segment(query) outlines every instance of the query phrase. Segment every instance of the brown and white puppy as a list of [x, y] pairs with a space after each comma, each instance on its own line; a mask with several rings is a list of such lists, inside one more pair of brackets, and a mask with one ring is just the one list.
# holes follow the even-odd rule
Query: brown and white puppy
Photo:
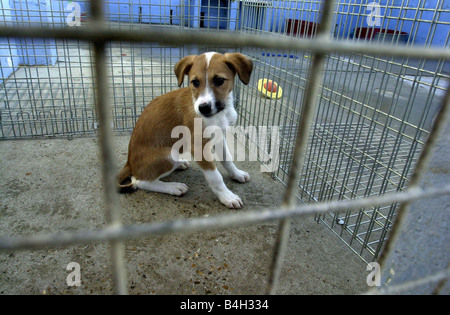
[[[209, 126], [217, 126], [225, 132], [225, 128], [235, 123], [237, 116], [234, 106], [233, 90], [234, 80], [236, 73], [244, 84], [248, 85], [253, 67], [251, 60], [239, 53], [220, 54], [211, 52], [200, 55], [191, 55], [183, 58], [175, 66], [175, 73], [180, 87], [186, 74], [189, 78], [189, 87], [176, 90], [155, 98], [143, 111], [137, 123], [130, 139], [127, 162], [118, 177], [120, 191], [140, 189], [174, 195], [184, 195], [189, 188], [183, 183], [161, 181], [162, 178], [169, 175], [176, 169], [186, 169], [189, 163], [184, 160], [179, 160], [176, 153], [174, 157], [172, 148], [177, 140], [171, 137], [172, 130], [178, 126], [185, 126], [190, 129], [191, 139], [191, 154], [194, 155], [194, 150], [200, 145], [203, 153], [203, 148], [209, 139], [199, 135], [202, 140], [200, 144], [194, 141], [195, 136], [194, 119], [201, 117], [203, 130]], [[209, 186], [223, 204], [230, 208], [239, 208], [243, 206], [242, 200], [227, 188], [222, 177], [211, 158], [202, 157], [197, 161]], [[226, 157], [221, 163], [233, 179], [243, 183], [249, 181], [249, 174], [238, 169], [231, 160], [229, 150], [224, 138], [223, 143], [223, 150]]]

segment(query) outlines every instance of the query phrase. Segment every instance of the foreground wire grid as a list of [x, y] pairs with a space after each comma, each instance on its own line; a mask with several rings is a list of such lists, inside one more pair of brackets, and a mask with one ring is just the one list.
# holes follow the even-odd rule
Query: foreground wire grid
[[[320, 23], [320, 1], [207, 1], [198, 6], [183, 1], [173, 9], [170, 1], [162, 1], [147, 14], [120, 10], [121, 1], [107, 1], [106, 19], [114, 21], [92, 32], [88, 22], [102, 23], [101, 2], [91, 3], [92, 16], [88, 16], [78, 29], [66, 28], [64, 7], [58, 8], [62, 15], [48, 23], [56, 32], [25, 29], [21, 35], [11, 29], [8, 14], [3, 10], [5, 24], [0, 35], [32, 37], [24, 42], [13, 42], [7, 37], [1, 44], [2, 57], [11, 56], [13, 44], [32, 48], [22, 50], [21, 58], [32, 61], [43, 57], [46, 67], [22, 67], [8, 75], [8, 67], [2, 67], [2, 82], [1, 139], [19, 139], [36, 137], [75, 136], [100, 133], [104, 152], [110, 150], [109, 125], [116, 131], [130, 131], [149, 99], [176, 88], [176, 83], [172, 73], [173, 65], [184, 55], [212, 50], [226, 51], [228, 47], [236, 47], [253, 59], [256, 68], [249, 87], [238, 86], [236, 93], [241, 126], [280, 126], [281, 135], [279, 167], [272, 175], [288, 186], [286, 198], [297, 197], [303, 204], [354, 199], [382, 195], [379, 199], [370, 199], [364, 206], [340, 208], [331, 202], [327, 208], [297, 208], [289, 203], [281, 210], [249, 214], [247, 221], [241, 216], [163, 225], [122, 228], [114, 201], [113, 185], [106, 189], [108, 225], [105, 230], [60, 237], [57, 242], [50, 237], [35, 237], [3, 241], [1, 248], [29, 248], [94, 241], [113, 241], [116, 292], [125, 294], [126, 288], [122, 265], [121, 240], [151, 233], [202, 230], [222, 224], [228, 226], [271, 219], [283, 219], [300, 214], [317, 214], [316, 220], [325, 224], [365, 261], [377, 259], [391, 230], [401, 202], [427, 196], [430, 192], [414, 191], [414, 184], [404, 195], [388, 194], [403, 191], [410, 183], [422, 151], [422, 165], [426, 162], [426, 138], [430, 143], [438, 134], [439, 128], [430, 136], [431, 127], [444, 125], [443, 115], [437, 115], [439, 108], [444, 112], [449, 103], [442, 100], [448, 75], [448, 51], [441, 48], [417, 49], [416, 41], [427, 47], [436, 44], [434, 35], [449, 25], [447, 17], [450, 12], [440, 1], [433, 10], [422, 6], [411, 7], [406, 0], [400, 6], [386, 5], [385, 24], [397, 31], [410, 24], [409, 37], [394, 33], [377, 34], [377, 38], [368, 38], [363, 29], [351, 28], [367, 17], [362, 3], [349, 1], [327, 2], [331, 9], [336, 8], [324, 23]], [[263, 99], [257, 89], [257, 79], [264, 77], [275, 80], [283, 89], [285, 97], [278, 99]], [[231, 34], [225, 32], [188, 38], [195, 27], [240, 32]], [[307, 40], [319, 32], [349, 41], [348, 47], [327, 43], [327, 36], [319, 36], [311, 41]], [[309, 126], [304, 102], [308, 91], [314, 124], [304, 132], [298, 126]], [[34, 9], [26, 6], [21, 12], [27, 17], [25, 26], [41, 26], [42, 21], [32, 19]], [[374, 44], [361, 51], [361, 43], [369, 39], [385, 46], [381, 56], [375, 53]], [[104, 160], [104, 174], [106, 183], [113, 183], [112, 160]], [[420, 39], [417, 24], [424, 21], [431, 24], [426, 37]], [[105, 89], [98, 89], [108, 80], [114, 102], [109, 110]], [[310, 72], [311, 67], [323, 70], [323, 81]], [[269, 284], [268, 292], [275, 292], [277, 275]], [[275, 250], [274, 261], [282, 259], [282, 251]], [[301, 159], [303, 168], [297, 173], [295, 163]], [[299, 139], [308, 144], [303, 150], [296, 143]], [[449, 33], [440, 46], [449, 47]], [[157, 23], [158, 30], [142, 23]], [[274, 262], [273, 275], [281, 267]], [[200, 12], [198, 20], [192, 16], [196, 10]], [[446, 188], [432, 194], [448, 193]], [[293, 207], [298, 212], [285, 212]], [[280, 244], [286, 243], [281, 233]], [[296, 21], [314, 21], [300, 24]], [[317, 86], [308, 86], [314, 80]], [[114, 41], [102, 42], [112, 37]]]

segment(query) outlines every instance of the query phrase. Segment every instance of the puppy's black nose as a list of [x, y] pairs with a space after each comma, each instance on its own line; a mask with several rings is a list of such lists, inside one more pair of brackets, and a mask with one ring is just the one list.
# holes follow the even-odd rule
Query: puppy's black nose
[[211, 115], [212, 110], [211, 108], [211, 104], [209, 103], [203, 103], [199, 105], [199, 110], [202, 115], [207, 116]]

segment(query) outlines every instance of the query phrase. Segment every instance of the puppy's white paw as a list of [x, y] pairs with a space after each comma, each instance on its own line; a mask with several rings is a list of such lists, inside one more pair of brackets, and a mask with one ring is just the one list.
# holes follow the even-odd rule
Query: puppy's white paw
[[238, 171], [231, 175], [232, 179], [233, 179], [241, 183], [244, 183], [249, 181], [250, 179], [250, 177], [248, 173], [244, 171], [238, 170], [236, 170]]
[[219, 200], [226, 206], [231, 209], [238, 209], [242, 207], [243, 205], [243, 203], [240, 197], [237, 195], [228, 190], [219, 194]]

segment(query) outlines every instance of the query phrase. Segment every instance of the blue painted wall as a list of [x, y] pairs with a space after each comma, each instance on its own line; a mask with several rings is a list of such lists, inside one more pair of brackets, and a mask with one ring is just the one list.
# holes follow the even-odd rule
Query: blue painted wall
[[[450, 25], [441, 24], [438, 22], [446, 22], [450, 21], [450, 12], [445, 12], [435, 13], [436, 8], [450, 10], [450, 1], [446, 0], [410, 0], [406, 6], [403, 0], [377, 0], [380, 6], [381, 28], [404, 32], [408, 33], [410, 42], [419, 45], [445, 46], [447, 36], [450, 31]], [[336, 22], [340, 27], [339, 37], [346, 37], [351, 36], [355, 27], [369, 27], [366, 16], [371, 12], [367, 8], [367, 4], [375, 0], [355, 0], [350, 2], [342, 0], [341, 2], [347, 4], [339, 4], [339, 13], [337, 16]], [[365, 14], [365, 16], [358, 17], [359, 14]], [[397, 7], [395, 10], [390, 7]], [[403, 6], [403, 9], [397, 9]], [[430, 23], [434, 20], [436, 22]]]
[[[408, 4], [409, 9], [419, 7], [419, 11], [414, 10], [386, 9], [386, 5], [395, 6], [402, 6], [402, 0], [379, 0], [383, 17], [387, 15], [391, 17], [384, 19], [383, 26], [387, 26], [387, 28], [401, 30], [408, 33], [415, 44], [430, 44], [434, 46], [445, 46], [445, 42], [450, 30], [450, 25], [445, 25], [437, 23], [408, 21], [405, 21], [399, 26], [395, 18], [399, 17], [411, 19], [416, 19], [429, 21], [433, 20], [433, 17], [436, 13], [436, 22], [450, 22], [450, 12], [443, 12], [437, 13], [433, 10], [436, 8], [450, 10], [450, 1], [446, 0], [410, 0]], [[432, 10], [423, 10], [425, 9], [434, 9]]]
[[201, 0], [200, 14], [202, 26], [206, 28], [223, 29], [228, 29], [229, 11], [229, 1], [217, 0]]
[[[117, 0], [105, 3], [106, 18], [111, 21], [133, 23], [146, 23], [180, 25], [181, 20], [180, 18], [182, 14], [180, 4], [182, 4], [183, 0], [168, 0], [164, 1], [156, 0]], [[87, 5], [82, 6], [82, 10], [86, 10]]]
[[[106, 1], [105, 8], [107, 20], [124, 22], [157, 24], [172, 25], [180, 25], [182, 22], [182, 17], [184, 14], [184, 26], [198, 28], [202, 23], [206, 27], [210, 28], [231, 29], [236, 29], [236, 22], [227, 23], [229, 19], [236, 20], [236, 13], [237, 3], [226, 0], [167, 0], [163, 1], [159, 0], [115, 0], [110, 3]], [[89, 11], [85, 3], [82, 7], [82, 11]], [[201, 23], [200, 17], [203, 13], [205, 16], [205, 21]], [[234, 7], [234, 11], [229, 9]]]
[[239, 24], [239, 28], [261, 29], [268, 32], [284, 33], [286, 30], [286, 21], [290, 19], [314, 22], [318, 20], [320, 4], [320, 0], [314, 0], [305, 2], [301, 1], [297, 2], [281, 0], [275, 1], [265, 1], [266, 5], [265, 7], [261, 6], [257, 7], [250, 4], [243, 6], [242, 2], [239, 3], [239, 10], [241, 13]]
[[[0, 38], [0, 84], [14, 72], [18, 67], [20, 63], [20, 59], [18, 56], [18, 52], [15, 39]], [[9, 0], [0, 0], [0, 7], [2, 10], [2, 14], [0, 17], [0, 23], [11, 23], [14, 19]]]
[[[450, 22], [450, 12], [435, 12], [435, 8], [450, 10], [450, 0], [409, 0], [408, 5], [402, 0], [338, 0], [337, 11], [334, 22], [337, 31], [334, 35], [340, 38], [351, 38], [355, 27], [368, 27], [367, 16], [370, 12], [367, 8], [367, 4], [374, 1], [378, 2], [380, 6], [381, 28], [400, 31], [408, 33], [411, 42], [418, 45], [429, 44], [437, 46], [444, 46], [450, 29], [449, 25], [439, 24], [439, 22]], [[317, 22], [319, 15], [319, 6], [320, 0], [302, 1], [279, 1], [266, 1], [269, 5], [263, 9], [247, 7], [246, 11], [242, 12], [242, 3], [239, 4], [242, 16], [239, 27], [246, 27], [262, 29], [269, 32], [285, 33], [286, 29], [286, 20], [295, 19], [312, 22]], [[410, 9], [392, 9], [389, 7], [401, 7], [402, 5]], [[436, 14], [436, 23], [426, 22], [433, 20]], [[416, 19], [416, 21], [402, 20], [398, 19]], [[263, 15], [263, 23], [258, 23]]]
[[[266, 1], [269, 5], [264, 9], [258, 12], [254, 9], [246, 9], [246, 16], [240, 16], [240, 25], [236, 25], [238, 5], [242, 14], [242, 1], [216, 0], [112, 0], [106, 1], [105, 8], [107, 18], [112, 21], [180, 25], [184, 14], [185, 26], [196, 28], [200, 27], [200, 15], [205, 14], [205, 27], [235, 30], [241, 27], [261, 28], [270, 32], [285, 32], [286, 19], [296, 19], [313, 22], [318, 20], [319, 0], [307, 1], [288, 1], [284, 0]], [[408, 33], [417, 45], [428, 43], [441, 46], [445, 44], [446, 37], [449, 30], [448, 25], [409, 21], [397, 22], [398, 17], [403, 18], [425, 20], [432, 20], [435, 11], [431, 11], [407, 9], [390, 9], [389, 6], [401, 7], [403, 0], [377, 0], [380, 4], [383, 27], [404, 31]], [[25, 22], [38, 20], [64, 23], [65, 17], [60, 14], [68, 14], [66, 8], [68, 1], [46, 0], [1, 0], [2, 4], [9, 3], [13, 9], [19, 7], [18, 18]], [[375, 0], [340, 0], [338, 4], [338, 13], [334, 22], [338, 27], [339, 32], [334, 35], [343, 38], [350, 37], [356, 27], [368, 27], [365, 16], [358, 17], [359, 14], [368, 14], [367, 3]], [[450, 1], [442, 0], [409, 0], [408, 8], [420, 7], [424, 9], [433, 9], [437, 6], [445, 10], [450, 10]], [[89, 14], [89, 0], [76, 0], [81, 8], [81, 12]], [[450, 13], [443, 12], [438, 14], [437, 21], [450, 21]], [[261, 13], [264, 18], [260, 25], [256, 25], [261, 18]], [[181, 11], [184, 4], [184, 12]]]
[[[1, 22], [5, 21], [13, 27], [42, 25], [52, 27], [65, 27], [67, 15], [71, 12], [66, 10], [67, 4], [71, 1], [51, 0], [0, 0], [0, 7], [1, 11], [0, 20]], [[0, 38], [0, 84], [14, 72], [21, 65], [54, 65], [57, 60], [57, 52], [54, 40], [44, 39], [46, 40], [17, 38]]]
[[[48, 0], [11, 0], [10, 4], [12, 9], [14, 10], [15, 20], [18, 26], [33, 26], [53, 23], [52, 12], [53, 12], [52, 1]], [[57, 59], [56, 46], [55, 40], [26, 39], [22, 38], [16, 40], [18, 52], [20, 59], [20, 63], [26, 65], [51, 65], [55, 64]]]
[[[318, 21], [320, 0], [306, 1], [265, 1], [268, 5], [262, 9], [243, 8], [242, 1], [208, 0], [113, 0], [105, 2], [106, 17], [111, 21], [124, 22], [180, 25], [184, 19], [185, 26], [199, 28], [201, 23], [204, 27], [234, 30], [248, 27], [262, 29], [269, 32], [285, 32], [286, 20], [295, 19], [313, 22]], [[435, 8], [450, 10], [450, 0], [409, 0], [407, 9], [391, 9], [392, 6], [401, 7], [404, 1], [400, 0], [379, 0], [382, 23], [381, 27], [405, 32], [409, 34], [410, 42], [421, 45], [445, 46], [450, 26], [438, 23], [450, 21], [450, 12], [436, 12]], [[5, 21], [15, 25], [46, 25], [54, 27], [66, 27], [66, 20], [68, 13], [67, 4], [73, 1], [50, 0], [0, 0], [0, 22]], [[53, 65], [57, 60], [57, 53], [54, 40], [23, 39], [4, 38], [0, 40], [0, 84], [20, 65]], [[335, 36], [342, 38], [351, 38], [355, 27], [368, 27], [366, 16], [369, 12], [366, 7], [368, 3], [375, 0], [340, 0], [337, 7], [338, 11], [334, 22], [338, 27]], [[83, 14], [89, 15], [89, 2], [85, 0], [77, 0]], [[237, 12], [241, 12], [241, 17], [237, 18]], [[206, 19], [199, 19], [203, 13]], [[427, 22], [435, 19], [436, 23]]]
[[185, 3], [185, 26], [189, 27], [198, 28], [199, 26], [199, 19], [197, 18], [200, 14], [199, 15], [199, 10], [198, 1], [194, 0], [186, 0]]
[[[129, 0], [118, 0], [113, 3], [107, 3], [105, 8], [105, 12], [106, 16], [109, 20], [119, 22], [138, 23], [139, 19], [140, 9], [138, 4], [135, 4], [136, 1], [131, 2], [131, 4]], [[150, 1], [142, 1], [141, 4], [144, 5], [144, 3]]]

